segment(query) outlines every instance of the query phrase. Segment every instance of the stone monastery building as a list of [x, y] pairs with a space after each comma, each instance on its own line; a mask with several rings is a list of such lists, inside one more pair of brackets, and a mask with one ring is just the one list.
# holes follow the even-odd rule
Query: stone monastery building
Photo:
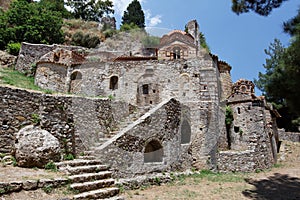
[[[140, 52], [127, 51], [117, 55], [110, 51], [95, 54], [85, 55], [76, 47], [35, 45], [23, 43], [17, 66], [17, 70], [27, 70], [25, 64], [31, 56], [36, 63], [35, 83], [42, 88], [64, 93], [78, 94], [80, 96], [62, 97], [57, 96], [53, 102], [61, 101], [66, 109], [58, 111], [53, 105], [50, 110], [60, 113], [58, 124], [68, 124], [68, 130], [61, 129], [58, 135], [57, 124], [46, 123], [48, 117], [55, 117], [49, 112], [44, 115], [45, 123], [41, 122], [43, 128], [49, 130], [57, 137], [61, 139], [69, 131], [73, 135], [68, 140], [73, 153], [77, 155], [81, 152], [88, 151], [106, 164], [109, 164], [117, 177], [128, 177], [155, 172], [195, 169], [211, 169], [221, 171], [251, 171], [268, 168], [276, 162], [278, 138], [276, 122], [277, 112], [265, 101], [264, 97], [257, 97], [254, 93], [254, 83], [242, 79], [233, 84], [230, 76], [231, 66], [200, 47], [199, 34], [199, 26], [195, 19], [186, 24], [187, 32], [176, 30], [172, 31], [161, 38], [159, 47]], [[43, 102], [46, 108], [52, 101], [38, 97]], [[61, 117], [62, 113], [69, 116], [68, 120]], [[34, 48], [36, 55], [28, 55]], [[92, 59], [90, 55], [98, 55], [98, 59]], [[102, 99], [89, 97], [111, 97]]]

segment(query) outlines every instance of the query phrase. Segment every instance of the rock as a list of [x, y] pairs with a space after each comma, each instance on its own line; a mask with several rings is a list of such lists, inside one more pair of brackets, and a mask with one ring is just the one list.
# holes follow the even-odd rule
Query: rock
[[4, 165], [12, 165], [14, 160], [14, 158], [10, 155], [6, 156], [4, 156], [2, 160], [2, 163], [4, 163]]
[[27, 180], [23, 182], [23, 189], [26, 190], [33, 190], [37, 189], [38, 185], [38, 182], [34, 180]]
[[17, 165], [23, 167], [38, 167], [42, 168], [46, 164], [51, 161], [60, 161], [60, 145], [58, 139], [56, 138], [47, 131], [39, 128], [32, 125], [29, 125], [20, 130], [16, 135], [15, 154]]
[[8, 53], [4, 51], [0, 51], [0, 67], [12, 67], [16, 62], [17, 57], [9, 54]]

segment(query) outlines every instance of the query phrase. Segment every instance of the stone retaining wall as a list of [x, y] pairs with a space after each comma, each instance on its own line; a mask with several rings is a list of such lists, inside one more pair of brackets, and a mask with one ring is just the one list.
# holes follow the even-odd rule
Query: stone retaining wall
[[0, 95], [2, 98], [0, 104], [0, 153], [11, 153], [14, 149], [15, 134], [23, 127], [27, 125], [34, 124], [49, 132], [57, 138], [58, 138], [61, 144], [61, 149], [68, 153], [78, 154], [92, 145], [98, 140], [108, 134], [116, 126], [116, 122], [128, 115], [128, 108], [127, 104], [119, 102], [113, 102], [109, 99], [89, 98], [61, 95], [52, 95], [9, 87], [0, 86]]
[[20, 181], [4, 182], [0, 182], [0, 195], [8, 193], [17, 192], [21, 191], [22, 190], [35, 190], [41, 188], [56, 188], [65, 185], [69, 183], [69, 180], [66, 178], [57, 178], [53, 179], [49, 179], [31, 180]]

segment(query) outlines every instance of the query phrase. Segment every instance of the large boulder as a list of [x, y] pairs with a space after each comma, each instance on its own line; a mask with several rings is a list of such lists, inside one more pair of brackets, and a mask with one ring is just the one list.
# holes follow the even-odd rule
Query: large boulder
[[17, 57], [9, 54], [10, 53], [8, 53], [4, 51], [0, 51], [0, 67], [12, 67], [16, 62]]
[[32, 125], [30, 125], [23, 128], [18, 132], [16, 136], [15, 149], [15, 155], [18, 166], [25, 167], [38, 167], [42, 168], [46, 164], [51, 161], [60, 161], [60, 145], [58, 139], [56, 138], [47, 131], [39, 128]]

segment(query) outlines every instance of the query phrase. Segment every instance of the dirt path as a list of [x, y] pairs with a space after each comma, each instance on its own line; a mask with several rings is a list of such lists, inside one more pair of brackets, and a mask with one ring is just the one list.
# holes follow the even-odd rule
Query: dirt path
[[[193, 176], [186, 178], [180, 178], [176, 181], [171, 183], [159, 186], [151, 186], [143, 189], [124, 191], [122, 195], [127, 199], [132, 200], [210, 200], [219, 200], [223, 199], [238, 200], [247, 200], [251, 199], [260, 200], [293, 200], [300, 199], [300, 143], [284, 142], [282, 144], [278, 163], [275, 168], [258, 173], [240, 174], [224, 174], [218, 175], [212, 174], [208, 174], [202, 177], [197, 176]], [[0, 165], [0, 182], [5, 181], [50, 178], [60, 177], [62, 174], [35, 169], [27, 169], [15, 167], [4, 167]], [[71, 199], [72, 193], [66, 188], [56, 189], [49, 193], [45, 193], [42, 189], [34, 191], [24, 191], [0, 196], [0, 200], [66, 200]]]

